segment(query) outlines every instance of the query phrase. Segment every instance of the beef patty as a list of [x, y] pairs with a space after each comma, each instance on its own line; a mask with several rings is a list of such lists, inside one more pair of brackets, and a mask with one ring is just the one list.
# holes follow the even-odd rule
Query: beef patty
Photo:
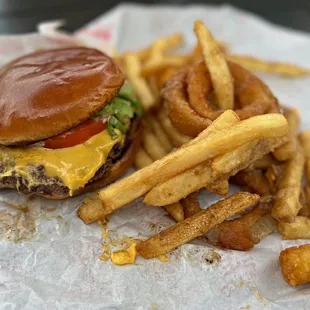
[[[28, 180], [21, 176], [17, 176], [14, 170], [11, 176], [0, 177], [0, 188], [11, 188], [16, 189], [20, 192], [27, 195], [32, 194], [40, 194], [46, 196], [57, 195], [61, 196], [69, 194], [69, 189], [59, 178], [49, 177], [46, 175], [44, 165], [32, 166], [30, 170], [32, 177], [35, 181], [36, 185], [29, 184]], [[111, 168], [115, 163], [124, 153], [135, 136], [140, 124], [140, 120], [137, 117], [132, 120], [130, 129], [126, 135], [125, 142], [122, 146], [120, 143], [115, 144], [109, 154], [105, 164], [100, 167], [96, 173], [85, 186], [86, 186], [99, 179], [107, 176]], [[3, 163], [0, 163], [0, 173], [5, 170]]]

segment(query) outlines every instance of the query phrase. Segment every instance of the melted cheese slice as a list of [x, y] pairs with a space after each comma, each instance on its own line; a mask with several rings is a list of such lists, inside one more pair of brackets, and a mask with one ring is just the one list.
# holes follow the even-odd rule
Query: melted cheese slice
[[123, 136], [119, 133], [118, 138], [113, 140], [107, 130], [95, 135], [85, 142], [75, 146], [67, 148], [53, 150], [40, 147], [11, 148], [7, 147], [0, 147], [0, 161], [15, 162], [15, 166], [6, 170], [1, 176], [10, 176], [14, 170], [17, 175], [23, 176], [27, 179], [30, 186], [36, 183], [32, 178], [30, 172], [31, 166], [38, 166], [43, 165], [45, 169], [45, 174], [49, 177], [58, 177], [70, 190], [70, 196], [77, 189], [84, 186], [95, 174], [100, 167], [105, 163], [110, 151], [116, 143], [123, 143]]

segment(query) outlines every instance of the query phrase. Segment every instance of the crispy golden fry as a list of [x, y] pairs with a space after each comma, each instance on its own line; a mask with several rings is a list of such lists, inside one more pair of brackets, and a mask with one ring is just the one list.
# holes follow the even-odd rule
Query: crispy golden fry
[[188, 218], [194, 215], [202, 210], [200, 207], [199, 201], [198, 201], [197, 197], [198, 191], [197, 193], [193, 193], [181, 200], [181, 204], [183, 205], [184, 215], [185, 218]]
[[158, 39], [153, 43], [149, 46], [143, 49], [133, 52], [134, 51], [128, 52], [126, 52], [119, 56], [114, 59], [119, 60], [117, 61], [122, 60], [125, 56], [125, 55], [129, 53], [134, 54], [138, 57], [141, 62], [142, 62], [146, 61], [148, 57], [149, 58], [153, 48], [156, 43], [157, 43], [157, 53], [158, 49], [160, 54], [166, 54], [168, 51], [178, 47], [178, 46], [182, 45], [184, 41], [183, 37], [181, 33], [174, 33], [174, 34], [164, 37]]
[[123, 61], [126, 54], [134, 54], [138, 57], [141, 62], [144, 62], [149, 55], [150, 51], [150, 47], [146, 47], [146, 48], [136, 51], [127, 51], [120, 55], [114, 57], [113, 59], [118, 63]]
[[228, 174], [224, 174], [220, 171], [214, 175], [209, 162], [205, 162], [183, 172], [168, 180], [163, 183], [156, 186], [146, 195], [145, 200], [149, 205], [161, 206], [176, 202], [194, 192], [219, 179], [227, 178], [236, 174], [240, 170], [244, 169], [254, 161], [273, 150], [280, 144], [282, 143], [281, 139], [269, 139], [265, 140], [261, 140], [258, 145], [254, 148], [252, 153], [246, 158], [231, 170]]
[[267, 168], [265, 175], [271, 187], [271, 193], [274, 194], [278, 191], [279, 184], [282, 179], [283, 175], [284, 165], [282, 164], [278, 165], [273, 165]]
[[[164, 207], [166, 210], [175, 221], [178, 222], [184, 219], [184, 213], [182, 205], [178, 202], [168, 205]], [[153, 163], [153, 161], [141, 147], [136, 155], [135, 160], [134, 162], [137, 169], [141, 169]]]
[[150, 76], [156, 74], [167, 67], [173, 66], [174, 67], [180, 67], [184, 65], [191, 57], [187, 55], [177, 55], [167, 56], [166, 53], [170, 50], [179, 46], [184, 42], [182, 35], [179, 32], [168, 37], [162, 38], [157, 39], [151, 46], [149, 50], [149, 54], [142, 69], [141, 74], [145, 77]]
[[254, 170], [240, 171], [236, 174], [234, 178], [240, 186], [241, 185], [245, 186], [250, 190], [248, 191], [256, 193], [262, 196], [263, 196], [271, 194], [272, 188], [271, 190], [270, 184], [267, 179], [262, 170], [256, 169]]
[[102, 220], [104, 217], [102, 210], [103, 209], [102, 202], [96, 194], [96, 198], [92, 198], [88, 197], [84, 199], [82, 204], [79, 208], [77, 212], [79, 217], [82, 219], [85, 224], [89, 224], [95, 221], [94, 218], [98, 218], [98, 220]]
[[160, 90], [157, 86], [157, 81], [155, 76], [151, 76], [147, 78], [147, 79], [149, 86], [150, 89], [155, 99], [156, 106], [159, 103], [160, 99]]
[[214, 245], [218, 245], [225, 248], [243, 251], [249, 250], [255, 246], [262, 238], [276, 230], [276, 221], [267, 215], [269, 214], [271, 209], [271, 205], [260, 204], [249, 212], [234, 220], [227, 220], [208, 231], [206, 235], [209, 241]]
[[[212, 165], [212, 169], [214, 172], [214, 174], [220, 173], [222, 174], [229, 173], [229, 175], [234, 175], [240, 170], [248, 167], [248, 165], [244, 166], [246, 162], [252, 163], [266, 154], [273, 150], [287, 141], [287, 138], [284, 136], [279, 138], [269, 139], [257, 141], [252, 141], [241, 146], [231, 151], [217, 157], [213, 159]], [[252, 149], [249, 148], [251, 145]]]
[[240, 192], [232, 196], [213, 205], [207, 209], [200, 212], [188, 218], [152, 237], [138, 244], [137, 249], [138, 253], [145, 258], [152, 258], [170, 251], [185, 243], [190, 241], [202, 235], [227, 218], [244, 210], [256, 203], [259, 199], [258, 195]]
[[143, 129], [142, 136], [142, 145], [144, 148], [146, 152], [152, 159], [154, 161], [163, 157], [167, 154], [163, 146], [159, 140], [156, 135], [154, 135], [150, 129], [146, 125]]
[[310, 70], [299, 67], [299, 66], [286, 63], [277, 62], [273, 62], [262, 60], [257, 58], [244, 55], [226, 55], [225, 58], [244, 67], [249, 70], [253, 71], [278, 74], [287, 77], [295, 77], [302, 76], [310, 74]]
[[234, 109], [234, 89], [232, 77], [228, 66], [225, 59], [224, 55], [210, 32], [201, 21], [196, 21], [194, 27], [194, 28], [199, 44], [201, 47], [206, 65], [210, 73], [211, 78], [213, 87], [217, 100], [218, 105], [220, 109]]
[[127, 77], [129, 81], [133, 86], [142, 105], [145, 110], [149, 110], [151, 107], [155, 105], [156, 101], [146, 81], [141, 76], [141, 63], [137, 55], [127, 53], [124, 57], [124, 67]]
[[175, 147], [179, 147], [185, 144], [191, 140], [191, 138], [180, 133], [173, 127], [167, 113], [166, 109], [163, 106], [163, 108], [159, 110], [157, 115], [160, 123], [162, 127], [170, 138], [172, 142]]
[[305, 132], [300, 133], [299, 138], [301, 144], [304, 152], [304, 154], [306, 158], [310, 158], [310, 130], [303, 131]]
[[148, 114], [145, 119], [148, 125], [152, 130], [157, 137], [160, 142], [163, 146], [166, 152], [169, 153], [173, 148], [173, 147], [170, 141], [169, 137], [163, 129], [161, 125], [155, 116], [151, 114]]
[[285, 161], [289, 159], [293, 156], [296, 151], [297, 145], [297, 133], [299, 126], [300, 121], [300, 117], [299, 113], [297, 109], [293, 109], [284, 112], [284, 116], [285, 116], [288, 122], [289, 129], [288, 136], [288, 142], [283, 145], [277, 149], [275, 150], [273, 154], [276, 159], [280, 161]]
[[191, 58], [190, 55], [173, 55], [169, 56], [165, 56], [148, 62], [142, 67], [141, 74], [143, 77], [147, 77], [158, 74], [160, 72], [169, 67], [178, 68], [179, 68], [187, 64]]
[[206, 189], [211, 192], [215, 193], [219, 195], [224, 196], [228, 195], [229, 185], [228, 179], [218, 179], [211, 183], [206, 185]]
[[150, 205], [154, 206], [158, 206], [167, 205], [178, 201], [206, 186], [206, 184], [211, 183], [215, 180], [212, 177], [212, 170], [208, 162], [204, 162], [192, 168], [187, 170], [154, 187], [147, 193], [144, 199], [144, 202]]
[[278, 229], [281, 234], [282, 234], [282, 238], [285, 240], [304, 239], [310, 239], [310, 219], [306, 217], [302, 216], [296, 216], [293, 222], [289, 223], [281, 222], [278, 223]]
[[184, 213], [183, 208], [180, 202], [177, 202], [170, 205], [168, 205], [164, 207], [166, 210], [176, 222], [180, 222], [180, 221], [184, 220]]
[[[203, 58], [203, 54], [201, 48], [201, 46], [197, 43], [194, 48], [192, 52], [192, 56], [193, 60], [201, 60], [199, 59]], [[218, 41], [218, 39], [216, 42], [219, 47], [221, 50], [223, 54], [227, 54], [229, 47], [230, 46], [226, 43], [222, 41]]]
[[299, 200], [301, 189], [301, 183], [303, 174], [304, 164], [305, 160], [300, 146], [298, 146], [295, 154], [292, 159], [286, 162], [284, 168], [283, 177], [279, 185], [279, 190], [276, 196], [276, 201], [272, 211], [272, 216], [279, 221], [288, 222], [293, 222], [299, 211], [301, 207]]
[[299, 211], [298, 215], [308, 217], [310, 217], [310, 188], [307, 179], [307, 182], [302, 190], [300, 200], [301, 206], [302, 206], [300, 210]]
[[147, 154], [143, 148], [140, 148], [135, 156], [134, 160], [134, 164], [137, 169], [141, 169], [149, 165], [154, 162], [153, 161], [152, 158]]
[[299, 136], [299, 140], [302, 146], [303, 151], [305, 158], [305, 172], [306, 180], [305, 185], [303, 191], [303, 199], [302, 208], [299, 213], [299, 215], [308, 216], [310, 217], [310, 130], [309, 130], [302, 132]]
[[[99, 192], [99, 197], [103, 202], [103, 206], [101, 210], [87, 210], [93, 217], [93, 221], [100, 219], [118, 209], [149, 191], [155, 186], [199, 164], [253, 140], [271, 137], [280, 137], [287, 134], [287, 121], [281, 114], [269, 114], [265, 115], [256, 116], [238, 123], [230, 128], [215, 133], [204, 139], [198, 137], [192, 141], [189, 146], [184, 146], [150, 165], [110, 185]], [[222, 115], [227, 113], [231, 114], [233, 111], [225, 111]]]
[[254, 162], [249, 168], [250, 169], [266, 169], [272, 166], [273, 165], [277, 165], [278, 163], [278, 161], [270, 154], [266, 154], [261, 158]]
[[306, 283], [310, 282], [310, 244], [306, 244], [304, 245], [291, 247], [284, 250], [280, 253], [279, 261], [285, 281], [289, 283], [292, 286], [297, 286]]
[[232, 169], [245, 161], [245, 159], [249, 159], [250, 158], [253, 151], [253, 150], [258, 143], [258, 141], [251, 141], [233, 150], [218, 157], [213, 160], [212, 164], [212, 168], [216, 174], [220, 172], [224, 174], [229, 173]]
[[[211, 178], [212, 174], [209, 163], [206, 162], [186, 171], [167, 181], [165, 183], [154, 188], [147, 194], [144, 201], [152, 205], [162, 205], [159, 201], [164, 202], [164, 205], [166, 205], [166, 199], [172, 199], [176, 202], [190, 194], [195, 191], [194, 189], [198, 190], [207, 184], [212, 184]], [[223, 114], [216, 120], [204, 131], [195, 139], [189, 142], [187, 145], [193, 143], [199, 139], [203, 138], [218, 131], [229, 127], [235, 124], [239, 121], [238, 117], [232, 112], [228, 111]], [[175, 200], [175, 195], [171, 194], [169, 188], [181, 194], [180, 198]], [[184, 191], [180, 191], [181, 188]]]

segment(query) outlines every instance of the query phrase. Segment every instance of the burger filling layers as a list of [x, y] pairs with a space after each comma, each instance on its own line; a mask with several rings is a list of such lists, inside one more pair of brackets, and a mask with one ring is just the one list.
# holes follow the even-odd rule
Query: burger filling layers
[[111, 165], [113, 161], [120, 156], [126, 140], [126, 136], [131, 127], [132, 119], [137, 115], [142, 115], [141, 107], [134, 95], [132, 87], [128, 84], [124, 84], [118, 95], [95, 116], [74, 128], [57, 136], [26, 147], [9, 147], [1, 146], [0, 159], [0, 187], [14, 187], [23, 192], [29, 193], [35, 191], [42, 194], [49, 194], [49, 190], [46, 186], [50, 186], [54, 187], [50, 194], [57, 193], [61, 195], [67, 190], [71, 196], [78, 189], [83, 187], [98, 174], [98, 170], [105, 174], [108, 167], [104, 167], [106, 163]]

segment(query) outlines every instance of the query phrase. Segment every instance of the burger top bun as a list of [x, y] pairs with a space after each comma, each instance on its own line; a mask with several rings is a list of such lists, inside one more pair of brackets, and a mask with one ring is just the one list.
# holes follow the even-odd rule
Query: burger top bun
[[9, 63], [0, 70], [0, 144], [9, 146], [27, 144], [46, 139], [59, 134], [83, 122], [97, 113], [118, 94], [120, 88], [124, 82], [124, 75], [110, 57], [95, 49], [80, 47], [38, 51], [19, 58]]

